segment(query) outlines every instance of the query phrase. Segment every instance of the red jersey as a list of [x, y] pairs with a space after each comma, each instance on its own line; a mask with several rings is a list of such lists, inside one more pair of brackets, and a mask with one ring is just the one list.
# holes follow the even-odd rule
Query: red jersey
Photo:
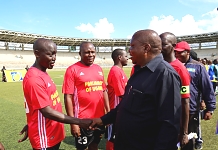
[[119, 104], [120, 100], [119, 96], [122, 96], [124, 94], [125, 88], [126, 85], [128, 80], [127, 77], [124, 72], [123, 69], [117, 66], [113, 66], [110, 70], [110, 72], [109, 72], [107, 81], [108, 83], [107, 87], [108, 91], [109, 100], [110, 108], [112, 109], [114, 108]]
[[46, 118], [41, 114], [40, 109], [45, 108], [43, 107], [49, 106], [53, 109], [57, 111], [62, 112], [62, 107], [58, 93], [55, 85], [47, 73], [40, 70], [34, 67], [31, 67], [26, 74], [23, 81], [23, 89], [25, 100], [25, 104], [27, 120], [28, 128], [28, 134], [32, 147], [36, 149], [46, 148], [51, 147], [57, 144], [62, 141], [65, 137], [64, 125], [63, 124], [50, 119]]
[[134, 65], [132, 68], [130, 74], [130, 78], [132, 76], [135, 70], [134, 66], [136, 65]]
[[90, 65], [92, 66], [87, 66], [81, 63], [82, 62], [78, 62], [68, 67], [66, 71], [63, 84], [62, 91], [65, 94], [73, 94], [73, 100], [74, 116], [78, 118], [98, 118], [104, 115], [105, 113], [104, 103], [103, 92], [106, 88], [102, 68], [95, 64]]
[[181, 97], [184, 98], [189, 98], [190, 96], [190, 75], [188, 71], [184, 65], [177, 59], [176, 60], [170, 63], [172, 67], [176, 70], [179, 75], [181, 79], [182, 84], [181, 91]]

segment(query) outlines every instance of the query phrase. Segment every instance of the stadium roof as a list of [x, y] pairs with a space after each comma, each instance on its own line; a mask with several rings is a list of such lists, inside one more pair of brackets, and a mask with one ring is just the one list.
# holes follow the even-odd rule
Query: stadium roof
[[[0, 41], [7, 42], [21, 43], [28, 44], [33, 44], [36, 39], [40, 38], [44, 38], [53, 40], [57, 45], [62, 46], [79, 46], [82, 41], [88, 41], [92, 42], [95, 46], [107, 47], [116, 46], [129, 46], [130, 40], [131, 39], [104, 39], [84, 38], [70, 38], [66, 37], [50, 36], [34, 34], [21, 32], [12, 31], [6, 30], [1, 30], [0, 28]], [[178, 36], [177, 39], [179, 41], [185, 40], [186, 41], [190, 44], [195, 43], [216, 42], [218, 41], [218, 32], [213, 32], [211, 33], [198, 34], [192, 35], [182, 36]]]

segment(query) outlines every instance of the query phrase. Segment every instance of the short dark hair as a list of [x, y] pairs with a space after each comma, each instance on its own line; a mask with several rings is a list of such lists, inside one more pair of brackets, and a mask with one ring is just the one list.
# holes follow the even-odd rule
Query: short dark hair
[[190, 49], [190, 54], [191, 58], [197, 61], [198, 61], [197, 53], [195, 51], [191, 50]]
[[116, 49], [112, 52], [111, 57], [113, 60], [114, 62], [118, 56], [123, 54], [123, 51], [126, 51], [123, 49], [117, 48], [119, 49]]

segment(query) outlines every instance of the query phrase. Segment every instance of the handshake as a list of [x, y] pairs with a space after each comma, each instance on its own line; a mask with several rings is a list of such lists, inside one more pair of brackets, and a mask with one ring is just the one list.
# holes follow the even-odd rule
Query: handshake
[[79, 124], [78, 124], [81, 128], [88, 129], [95, 129], [95, 127], [100, 126], [104, 125], [103, 124], [102, 120], [99, 118], [95, 118], [93, 119], [80, 119]]
[[[73, 118], [75, 119], [74, 122], [75, 120], [75, 125], [78, 125], [80, 128], [93, 130], [99, 126], [102, 126], [103, 124], [102, 120], [100, 118], [88, 119], [83, 119]], [[24, 135], [20, 140], [19, 138], [18, 143], [25, 141], [28, 137], [28, 125], [25, 125], [21, 131], [20, 131], [19, 135], [25, 134]]]

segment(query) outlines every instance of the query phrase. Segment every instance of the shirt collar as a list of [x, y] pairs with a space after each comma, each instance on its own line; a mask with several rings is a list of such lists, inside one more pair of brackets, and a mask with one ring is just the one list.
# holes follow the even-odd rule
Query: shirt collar
[[149, 62], [146, 64], [146, 67], [153, 72], [154, 72], [157, 67], [162, 60], [163, 62], [163, 58], [162, 54], [160, 54], [158, 55]]
[[136, 65], [134, 66], [135, 72], [138, 70], [145, 68], [147, 68], [153, 72], [154, 72], [157, 67], [162, 60], [163, 62], [163, 58], [162, 54], [160, 54], [158, 55], [145, 65], [146, 66], [141, 67], [138, 65]]

